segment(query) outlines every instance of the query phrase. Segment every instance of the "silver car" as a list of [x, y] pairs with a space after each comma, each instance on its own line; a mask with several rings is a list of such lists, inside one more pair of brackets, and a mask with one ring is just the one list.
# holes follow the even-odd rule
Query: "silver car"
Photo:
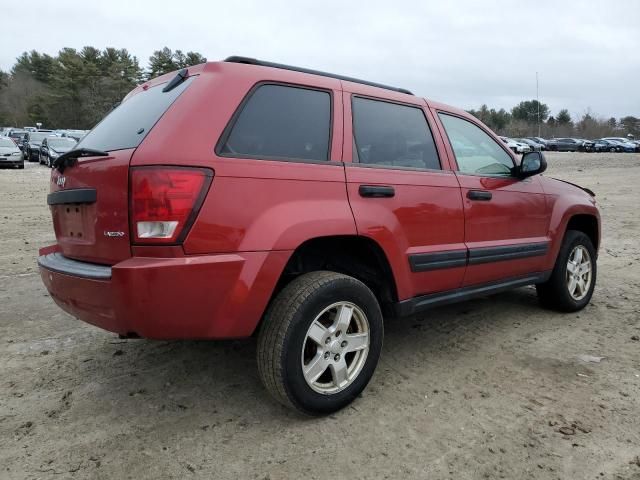
[[24, 168], [24, 161], [22, 154], [20, 150], [11, 138], [7, 137], [0, 137], [0, 166], [13, 166], [19, 168]]

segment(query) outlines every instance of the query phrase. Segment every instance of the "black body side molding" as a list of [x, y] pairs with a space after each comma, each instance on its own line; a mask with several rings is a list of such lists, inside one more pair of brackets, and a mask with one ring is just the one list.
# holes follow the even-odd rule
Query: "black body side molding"
[[533, 243], [492, 247], [473, 248], [466, 250], [459, 250], [429, 253], [421, 253], [409, 255], [409, 261], [412, 272], [419, 272], [431, 270], [458, 267], [468, 265], [474, 265], [486, 263], [504, 261], [545, 255], [548, 253], [549, 243], [547, 242]]
[[469, 249], [469, 265], [472, 265], [485, 263], [546, 255], [548, 251], [549, 243], [546, 242], [528, 244], [478, 248]]
[[465, 266], [467, 262], [467, 250], [456, 250], [452, 251], [431, 253], [419, 254], [414, 254], [409, 256], [409, 261], [412, 272], [419, 272], [447, 268], [451, 268]]

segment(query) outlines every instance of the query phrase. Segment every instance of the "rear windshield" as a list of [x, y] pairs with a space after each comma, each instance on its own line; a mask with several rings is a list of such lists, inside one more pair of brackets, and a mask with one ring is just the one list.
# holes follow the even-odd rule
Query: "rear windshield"
[[55, 137], [48, 140], [48, 144], [52, 147], [73, 146], [77, 143], [74, 139], [70, 138]]
[[52, 134], [47, 132], [43, 133], [33, 133], [33, 132], [29, 134], [29, 140], [33, 142], [40, 142], [46, 137], [50, 136]]
[[88, 148], [107, 151], [135, 148], [139, 145], [164, 113], [184, 90], [191, 84], [194, 77], [190, 77], [168, 92], [161, 92], [166, 84], [158, 85], [136, 94], [124, 101], [114, 109], [84, 137], [78, 145], [78, 148]]

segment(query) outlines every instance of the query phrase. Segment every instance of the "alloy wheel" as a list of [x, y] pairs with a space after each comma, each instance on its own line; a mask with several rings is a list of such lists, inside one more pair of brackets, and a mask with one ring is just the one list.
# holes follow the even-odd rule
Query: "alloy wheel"
[[302, 369], [305, 380], [310, 387], [315, 391], [322, 394], [333, 394], [343, 390], [353, 383], [365, 364], [370, 346], [370, 330], [367, 318], [362, 309], [350, 302], [342, 301], [333, 304], [324, 309], [314, 320], [306, 333], [301, 356]]
[[571, 252], [567, 261], [566, 278], [567, 289], [570, 295], [574, 300], [579, 301], [583, 299], [589, 291], [592, 279], [592, 272], [591, 257], [587, 249], [582, 245], [577, 245]]

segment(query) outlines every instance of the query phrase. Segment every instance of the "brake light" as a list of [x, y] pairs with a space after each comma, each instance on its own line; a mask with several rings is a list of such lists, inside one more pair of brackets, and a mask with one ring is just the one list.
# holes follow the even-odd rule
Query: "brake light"
[[154, 167], [133, 167], [130, 173], [130, 213], [132, 237], [136, 243], [179, 243], [183, 241], [201, 206], [212, 179], [213, 171], [204, 168]]

